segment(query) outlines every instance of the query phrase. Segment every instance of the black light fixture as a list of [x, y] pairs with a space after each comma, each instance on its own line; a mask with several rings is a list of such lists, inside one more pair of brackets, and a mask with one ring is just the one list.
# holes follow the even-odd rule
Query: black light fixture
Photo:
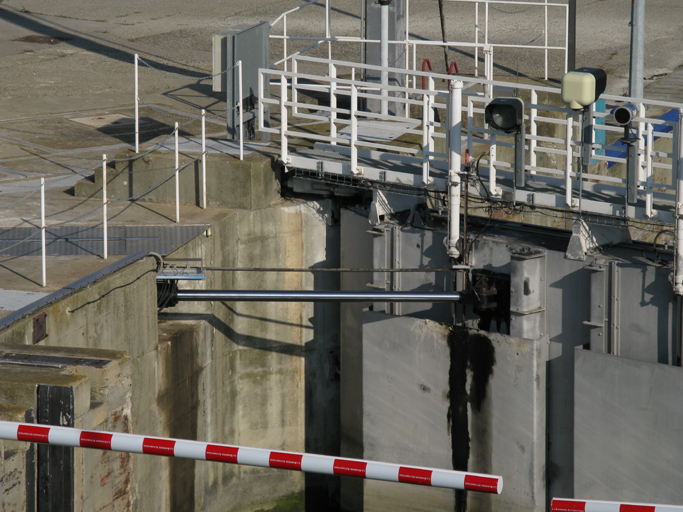
[[389, 5], [391, 4], [391, 0], [378, 0], [378, 4], [381, 5]]
[[626, 169], [627, 187], [627, 202], [634, 205], [637, 201], [638, 179], [638, 147], [639, 137], [631, 137], [631, 128], [633, 119], [637, 117], [637, 108], [633, 103], [629, 103], [616, 107], [611, 112], [611, 116], [616, 124], [623, 127], [624, 131], [623, 138], [619, 140], [627, 146], [627, 165]]
[[485, 122], [494, 129], [508, 133], [515, 133], [515, 182], [517, 186], [524, 187], [525, 183], [525, 134], [524, 111], [524, 103], [520, 98], [512, 97], [502, 97], [493, 99], [485, 108]]
[[524, 123], [524, 104], [522, 99], [511, 97], [493, 99], [485, 108], [485, 122], [495, 129], [507, 133], [518, 132]]

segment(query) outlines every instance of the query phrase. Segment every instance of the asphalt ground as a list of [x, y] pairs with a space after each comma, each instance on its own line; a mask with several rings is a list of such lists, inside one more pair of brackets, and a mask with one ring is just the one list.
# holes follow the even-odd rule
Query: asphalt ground
[[[82, 119], [112, 115], [133, 116], [135, 52], [145, 61], [140, 71], [141, 116], [150, 123], [142, 126], [144, 145], [159, 142], [169, 136], [176, 121], [182, 124], [183, 135], [198, 135], [200, 124], [190, 119], [204, 107], [211, 114], [225, 111], [224, 96], [211, 91], [212, 54], [211, 35], [236, 24], [275, 20], [279, 14], [304, 0], [215, 0], [207, 3], [176, 0], [88, 0], [0, 0], [0, 226], [37, 225], [40, 205], [36, 195], [23, 201], [26, 192], [15, 183], [25, 180], [33, 185], [37, 177], [68, 178], [68, 185], [47, 190], [53, 218], [65, 223], [94, 209], [69, 193], [73, 181], [92, 172], [105, 152], [111, 157], [132, 144], [130, 131], [113, 132], [83, 124]], [[630, 3], [626, 0], [578, 0], [577, 66], [604, 67], [608, 73], [608, 93], [623, 94], [628, 80]], [[683, 73], [683, 35], [681, 31], [683, 0], [647, 0], [645, 76], [649, 83], [661, 83]], [[543, 40], [543, 8], [502, 4], [490, 7], [489, 41], [496, 43], [537, 44]], [[541, 77], [543, 73], [543, 51], [495, 50], [495, 76]], [[6, 289], [38, 289], [39, 258], [10, 259], [0, 254], [0, 281]], [[441, 40], [437, 0], [411, 0], [410, 38]], [[474, 41], [474, 9], [473, 4], [446, 2], [448, 40]], [[332, 0], [334, 35], [360, 35], [360, 0]], [[324, 10], [322, 1], [290, 16], [288, 34], [311, 36], [324, 35]], [[132, 205], [116, 214], [119, 222], [172, 223], [170, 205]], [[51, 287], [58, 287], [88, 273], [88, 266], [59, 264], [59, 259], [50, 259]], [[466, 48], [452, 48], [448, 57], [456, 60], [463, 74], [475, 71], [472, 52]], [[564, 29], [554, 7], [549, 7], [549, 43], [561, 44]], [[361, 52], [358, 44], [334, 45], [333, 58], [357, 61]], [[444, 71], [442, 49], [422, 49], [417, 58], [430, 57], [436, 71]], [[550, 77], [558, 81], [562, 74], [562, 57], [556, 52], [549, 52]], [[180, 218], [196, 220], [209, 212], [184, 205]], [[208, 122], [208, 133], [220, 136], [225, 127], [215, 118]], [[662, 90], [667, 94], [680, 94], [676, 80]], [[271, 57], [281, 54], [282, 46], [271, 44]], [[98, 222], [96, 211], [79, 222]], [[324, 46], [312, 55], [327, 56]]]

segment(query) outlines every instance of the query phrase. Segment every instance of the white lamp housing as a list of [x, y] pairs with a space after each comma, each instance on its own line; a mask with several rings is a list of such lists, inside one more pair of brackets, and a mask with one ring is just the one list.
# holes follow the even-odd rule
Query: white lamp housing
[[562, 100], [575, 110], [579, 110], [589, 106], [595, 102], [604, 91], [606, 86], [606, 74], [604, 70], [597, 68], [586, 68], [584, 67], [567, 73], [562, 77], [561, 90]]

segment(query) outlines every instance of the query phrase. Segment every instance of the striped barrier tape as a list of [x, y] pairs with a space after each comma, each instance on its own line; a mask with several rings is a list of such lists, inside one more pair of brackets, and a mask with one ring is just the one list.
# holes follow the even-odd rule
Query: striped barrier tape
[[47, 426], [4, 421], [0, 421], [0, 439], [73, 447], [88, 448], [193, 459], [253, 466], [294, 470], [324, 474], [350, 476], [371, 479], [498, 494], [502, 492], [503, 478], [498, 476], [395, 464], [302, 453], [288, 452], [184, 440], [100, 431], [90, 431], [67, 427]]
[[551, 512], [683, 512], [683, 506], [631, 503], [626, 503], [602, 501], [575, 500], [569, 499], [561, 499], [553, 498], [551, 505]]

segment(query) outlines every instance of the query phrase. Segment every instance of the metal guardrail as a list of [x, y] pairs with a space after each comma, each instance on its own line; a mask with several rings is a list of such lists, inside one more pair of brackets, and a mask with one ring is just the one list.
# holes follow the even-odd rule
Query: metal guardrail
[[[427, 89], [369, 83], [355, 79], [361, 70], [381, 71], [381, 67], [298, 55], [292, 62], [292, 71], [261, 69], [261, 84], [271, 80], [281, 85], [272, 89], [273, 96], [266, 96], [262, 86], [259, 109], [267, 105], [280, 109], [281, 126], [259, 127], [262, 131], [280, 136], [281, 160], [291, 167], [342, 175], [359, 176], [371, 181], [386, 181], [443, 190], [447, 189], [448, 152], [447, 123], [435, 120], [462, 119], [462, 144], [473, 158], [481, 155], [479, 170], [487, 180], [470, 180], [471, 191], [480, 196], [621, 218], [651, 219], [672, 223], [675, 219], [677, 167], [683, 151], [681, 120], [676, 111], [683, 108], [683, 104], [607, 95], [601, 97], [608, 105], [635, 104], [639, 115], [633, 121], [633, 129], [639, 138], [637, 190], [637, 202], [626, 202], [627, 179], [610, 169], [627, 161], [616, 139], [623, 133], [623, 127], [609, 124], [609, 113], [590, 110], [583, 125], [593, 142], [589, 148], [592, 165], [585, 175], [579, 161], [582, 145], [582, 125], [578, 113], [562, 105], [559, 88], [385, 67], [391, 73], [402, 74], [407, 82], [426, 79]], [[513, 184], [514, 159], [498, 149], [513, 147], [512, 137], [483, 125], [483, 109], [494, 96], [511, 96], [517, 94], [526, 97], [527, 146], [528, 162], [524, 168], [531, 178], [529, 185], [521, 190]], [[390, 142], [359, 135], [359, 126], [365, 122], [414, 124], [401, 129], [402, 137]], [[405, 105], [406, 115], [386, 115], [358, 109], [358, 99], [378, 99], [382, 89], [392, 94], [389, 103]], [[336, 161], [289, 150], [292, 138], [317, 143], [347, 159]], [[436, 82], [463, 82], [462, 111], [449, 112], [448, 91], [435, 88]], [[329, 103], [312, 105], [299, 99], [301, 93], [329, 94]], [[318, 123], [316, 133], [296, 128], [305, 123]], [[350, 100], [350, 107], [341, 109], [338, 105], [341, 96]], [[422, 168], [422, 176], [405, 171], [410, 166]], [[306, 63], [317, 64], [304, 73], [298, 70]], [[673, 111], [673, 115], [660, 117], [661, 110]], [[598, 133], [604, 135], [606, 142], [596, 142]], [[312, 71], [326, 66], [328, 73]], [[419, 113], [417, 118], [411, 117], [411, 108]], [[422, 136], [422, 144], [414, 142], [416, 136]]]
[[[563, 52], [564, 72], [567, 73], [568, 57], [569, 23], [569, 8], [567, 3], [552, 3], [547, 0], [533, 1], [485, 0], [446, 0], [450, 2], [470, 3], [476, 5], [473, 23], [474, 31], [473, 41], [435, 41], [422, 38], [411, 38], [410, 29], [410, 1], [406, 0], [405, 22], [406, 26], [406, 36], [404, 40], [389, 41], [389, 44], [405, 47], [405, 56], [404, 69], [415, 71], [422, 58], [418, 56], [418, 47], [468, 48], [474, 50], [474, 75], [479, 77], [479, 54], [480, 50], [484, 53], [486, 62], [483, 76], [492, 77], [488, 70], [492, 68], [493, 53], [495, 48], [511, 48], [544, 51], [544, 77], [548, 80], [548, 56], [550, 51]], [[323, 0], [311, 0], [283, 13], [270, 24], [271, 30], [282, 24], [282, 34], [270, 34], [270, 40], [283, 41], [283, 57], [274, 62], [270, 67], [282, 66], [284, 71], [288, 71], [288, 61], [327, 42], [328, 59], [332, 59], [332, 43], [377, 44], [381, 41], [362, 37], [333, 35], [332, 12], [329, 0], [325, 0], [325, 36], [293, 36], [288, 34], [287, 22], [288, 16], [314, 4], [318, 4]], [[494, 42], [490, 39], [490, 7], [500, 6], [511, 7], [525, 7], [524, 12], [529, 9], [538, 9], [543, 11], [543, 25], [541, 34], [526, 44]], [[549, 44], [549, 11], [559, 11], [563, 17], [561, 21], [564, 31], [562, 45]], [[289, 43], [298, 41], [307, 45], [288, 54]], [[480, 24], [480, 5], [484, 7], [483, 20], [483, 31]], [[543, 44], [531, 44], [543, 35]], [[518, 14], [513, 12], [506, 15]]]

